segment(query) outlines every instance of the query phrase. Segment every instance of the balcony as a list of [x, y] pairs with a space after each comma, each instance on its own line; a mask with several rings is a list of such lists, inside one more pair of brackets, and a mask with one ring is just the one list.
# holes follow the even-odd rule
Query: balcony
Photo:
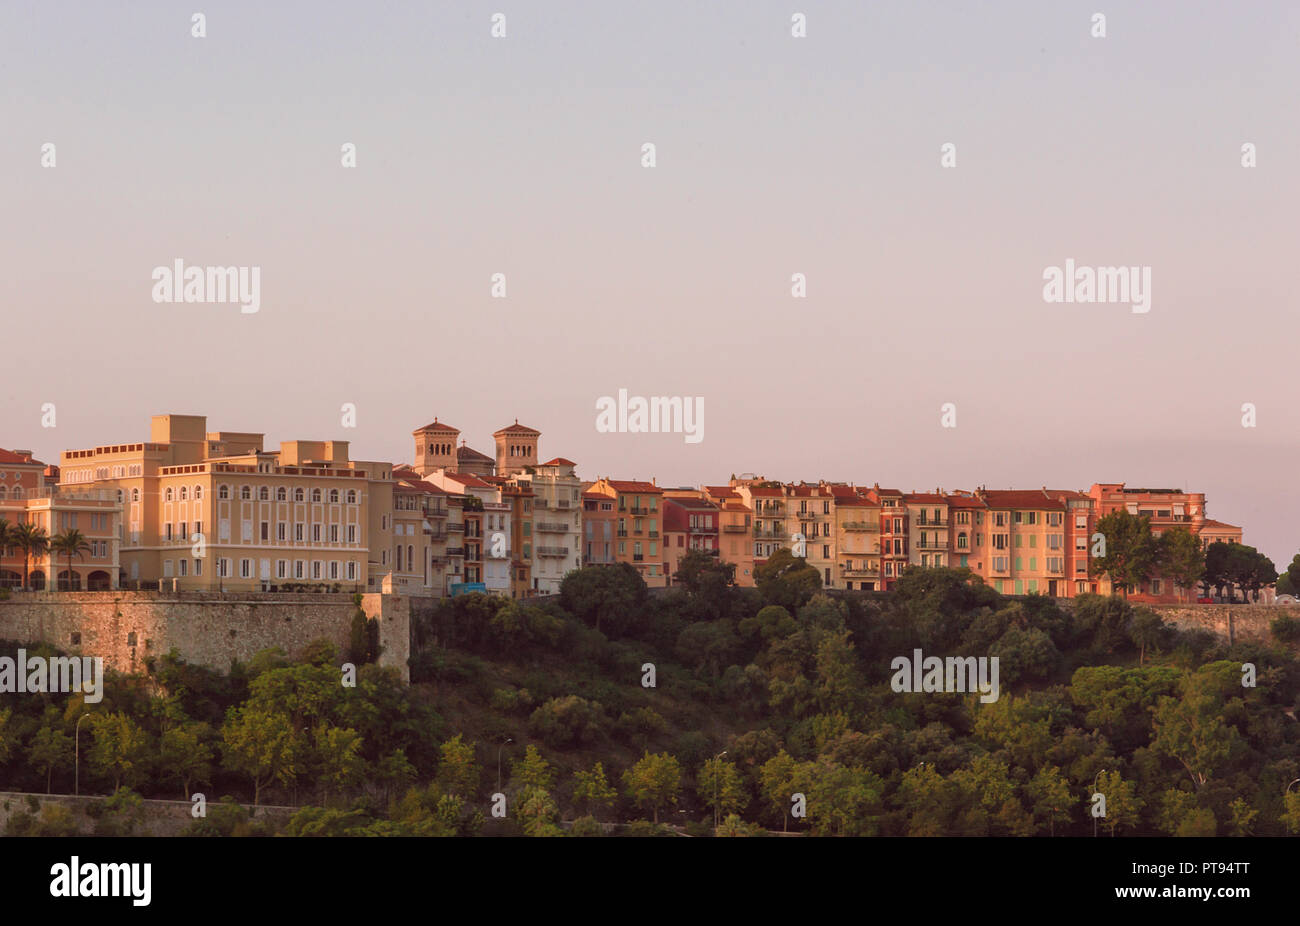
[[879, 567], [863, 567], [851, 568], [841, 564], [840, 569], [841, 576], [846, 578], [857, 577], [869, 577], [879, 575]]
[[564, 547], [538, 546], [536, 550], [537, 555], [545, 557], [567, 557], [570, 553], [570, 548]]
[[465, 528], [463, 523], [458, 524], [456, 523], [450, 523], [446, 526], [448, 531], [457, 532], [464, 532]]
[[915, 542], [914, 547], [919, 550], [931, 551], [938, 550], [948, 550], [948, 540], [926, 539], [928, 540], [919, 540]]
[[631, 514], [635, 516], [642, 515], [647, 515], [655, 513], [655, 509], [651, 509], [638, 506], [634, 506], [629, 509]]
[[447, 510], [444, 508], [427, 508], [427, 507], [422, 510], [425, 517], [442, 519], [447, 517]]
[[448, 547], [445, 554], [449, 557], [463, 557], [465, 553], [465, 547]]
[[847, 521], [842, 524], [843, 529], [847, 531], [858, 531], [879, 532], [880, 526], [878, 522], [874, 523], [863, 521]]
[[625, 529], [620, 529], [615, 532], [618, 537], [625, 538], [628, 536], [628, 531]]
[[536, 531], [547, 533], [568, 533], [570, 529], [570, 525], [556, 522], [536, 522], [534, 526]]
[[633, 562], [640, 562], [644, 561], [644, 554], [633, 554]]
[[653, 539], [657, 539], [659, 536], [659, 531], [655, 530], [650, 530], [648, 533], [649, 538]]
[[722, 526], [722, 531], [726, 533], [743, 533], [751, 530], [748, 526], [741, 524], [726, 524]]
[[755, 528], [753, 534], [754, 539], [782, 540], [787, 539], [783, 531]]
[[755, 518], [781, 518], [785, 517], [785, 512], [783, 506], [775, 505], [773, 506], [767, 506], [756, 508], [754, 514]]

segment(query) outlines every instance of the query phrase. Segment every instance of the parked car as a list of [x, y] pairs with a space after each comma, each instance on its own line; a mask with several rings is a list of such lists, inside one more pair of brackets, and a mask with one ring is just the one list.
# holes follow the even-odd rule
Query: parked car
[[1213, 599], [1209, 597], [1199, 597], [1196, 599], [1196, 603], [1201, 604], [1209, 604], [1213, 603]]

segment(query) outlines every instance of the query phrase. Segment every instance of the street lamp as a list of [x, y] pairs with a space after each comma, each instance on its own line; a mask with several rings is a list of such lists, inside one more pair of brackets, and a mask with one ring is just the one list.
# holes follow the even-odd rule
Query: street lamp
[[1298, 782], [1300, 782], [1300, 777], [1291, 781], [1284, 790], [1284, 798], [1289, 792], [1291, 787]]
[[505, 741], [499, 745], [498, 752], [497, 775], [497, 792], [501, 792], [501, 755], [504, 745], [513, 743], [513, 739], [508, 737], [507, 737]]
[[[719, 796], [721, 772], [720, 765], [716, 765], [714, 770], [715, 776], [715, 830], [720, 824], [720, 794]], [[714, 756], [715, 762], [723, 756], [727, 755], [727, 749]]]
[[[1094, 778], [1092, 790], [1095, 795], [1097, 784], [1097, 780], [1104, 769], [1099, 769]], [[1097, 817], [1095, 813], [1093, 813], [1094, 829], [1094, 839], [1097, 834]]]
[[90, 713], [82, 713], [78, 719], [75, 730], [74, 737], [75, 772], [74, 785], [74, 795], [79, 795], [79, 728], [81, 723]]

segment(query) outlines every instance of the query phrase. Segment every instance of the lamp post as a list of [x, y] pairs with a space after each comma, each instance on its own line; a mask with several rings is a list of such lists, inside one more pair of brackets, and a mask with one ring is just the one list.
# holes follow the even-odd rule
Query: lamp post
[[498, 752], [497, 775], [497, 792], [501, 792], [501, 756], [504, 745], [512, 743], [514, 739], [507, 737], [505, 741], [499, 745]]
[[[715, 831], [720, 824], [720, 785], [721, 769], [720, 764], [715, 766]], [[714, 757], [715, 764], [722, 756], [727, 755], [727, 750], [724, 750]]]
[[77, 722], [74, 734], [74, 750], [75, 762], [74, 785], [74, 795], [79, 795], [79, 730], [81, 722], [90, 714], [89, 713], [82, 713]]
[[1292, 786], [1299, 782], [1300, 782], [1300, 777], [1291, 781], [1284, 790], [1284, 798], [1289, 792]]
[[[1104, 769], [1099, 769], [1094, 778], [1092, 789], [1094, 795], [1096, 791], [1097, 780]], [[1093, 816], [1094, 824], [1094, 838], [1096, 838], [1097, 832], [1097, 818], [1094, 812]]]

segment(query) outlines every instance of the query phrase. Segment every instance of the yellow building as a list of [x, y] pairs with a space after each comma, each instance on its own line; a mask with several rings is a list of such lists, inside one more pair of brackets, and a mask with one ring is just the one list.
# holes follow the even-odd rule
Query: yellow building
[[350, 461], [347, 441], [288, 441], [277, 451], [264, 451], [262, 433], [207, 431], [204, 416], [164, 415], [152, 417], [150, 440], [62, 452], [60, 487], [104, 489], [121, 496], [123, 509], [120, 557], [125, 586], [208, 590], [257, 590], [296, 584], [333, 589], [380, 590], [393, 568], [393, 483], [390, 463]]

